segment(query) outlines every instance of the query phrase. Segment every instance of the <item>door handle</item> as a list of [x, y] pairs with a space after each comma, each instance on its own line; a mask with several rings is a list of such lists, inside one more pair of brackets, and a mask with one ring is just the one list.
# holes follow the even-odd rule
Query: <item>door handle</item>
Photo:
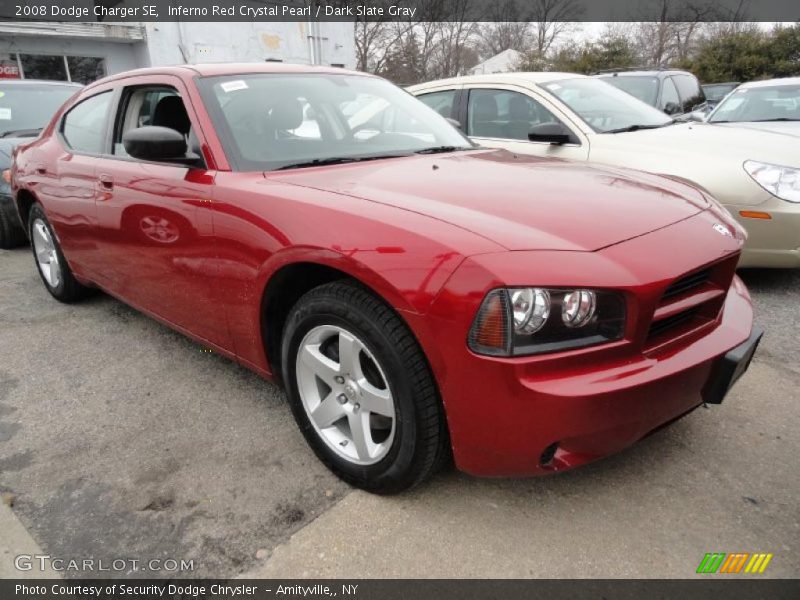
[[107, 174], [100, 174], [98, 178], [100, 188], [107, 191], [113, 189], [114, 185], [114, 181], [112, 176]]

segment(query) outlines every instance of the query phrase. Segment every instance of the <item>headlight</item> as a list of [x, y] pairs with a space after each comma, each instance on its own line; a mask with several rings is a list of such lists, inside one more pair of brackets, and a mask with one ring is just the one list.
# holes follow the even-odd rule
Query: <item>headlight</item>
[[800, 169], [791, 168], [748, 160], [743, 165], [746, 171], [762, 188], [781, 199], [791, 202], [800, 203]]
[[468, 345], [475, 353], [499, 356], [512, 356], [536, 354], [574, 349], [622, 339], [625, 327], [625, 300], [620, 293], [602, 290], [535, 288], [504, 288], [492, 290], [483, 301], [468, 336]]

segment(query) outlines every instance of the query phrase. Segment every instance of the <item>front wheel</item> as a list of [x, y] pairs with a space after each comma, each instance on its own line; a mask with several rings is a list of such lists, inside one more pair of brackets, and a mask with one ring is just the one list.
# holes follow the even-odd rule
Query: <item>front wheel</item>
[[282, 350], [283, 375], [293, 414], [308, 442], [319, 458], [337, 475], [353, 485], [374, 493], [396, 493], [418, 484], [432, 474], [447, 455], [448, 447], [444, 417], [434, 381], [425, 357], [407, 327], [387, 305], [363, 288], [353, 283], [335, 282], [314, 289], [301, 298], [291, 312], [284, 332]]

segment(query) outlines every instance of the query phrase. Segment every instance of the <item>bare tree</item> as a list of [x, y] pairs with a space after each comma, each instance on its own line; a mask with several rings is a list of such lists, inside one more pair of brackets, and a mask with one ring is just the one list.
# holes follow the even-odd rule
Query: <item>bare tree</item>
[[355, 45], [357, 69], [363, 71], [378, 72], [383, 68], [390, 53], [409, 31], [413, 24], [405, 22], [379, 21], [369, 21], [359, 18], [355, 23]]
[[486, 21], [479, 24], [476, 32], [477, 48], [481, 58], [486, 59], [496, 55], [508, 49], [512, 49], [522, 53], [530, 49], [532, 37], [532, 26], [527, 11], [523, 12], [520, 10], [521, 6], [518, 0], [505, 0], [502, 2], [492, 3], [483, 15]]
[[573, 29], [574, 23], [581, 15], [583, 11], [581, 4], [578, 0], [530, 0], [528, 13], [532, 21], [533, 32], [534, 36], [535, 51], [541, 57], [547, 54], [556, 40]]

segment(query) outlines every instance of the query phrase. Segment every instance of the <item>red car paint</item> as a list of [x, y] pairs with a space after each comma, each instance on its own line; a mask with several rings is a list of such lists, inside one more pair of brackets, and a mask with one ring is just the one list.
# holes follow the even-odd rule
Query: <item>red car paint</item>
[[[444, 404], [457, 467], [474, 474], [511, 476], [542, 473], [572, 467], [615, 452], [698, 406], [715, 361], [750, 337], [754, 318], [749, 295], [733, 273], [745, 233], [702, 192], [681, 182], [642, 173], [482, 150], [266, 173], [233, 171], [196, 86], [196, 77], [234, 73], [315, 72], [338, 73], [342, 70], [268, 64], [146, 69], [108, 78], [87, 87], [60, 112], [38, 140], [17, 151], [13, 185], [23, 218], [26, 198], [41, 202], [75, 275], [270, 379], [275, 372], [264, 346], [271, 324], [263, 321], [265, 290], [281, 269], [301, 262], [328, 266], [363, 283], [392, 306], [415, 334], [434, 372]], [[621, 290], [626, 296], [628, 322], [624, 340], [556, 354], [509, 358], [479, 356], [467, 349], [467, 334], [485, 293], [499, 286], [579, 287]], [[100, 91], [142, 84], [167, 84], [177, 88], [184, 100], [208, 167], [200, 169], [70, 153], [60, 140], [55, 127], [68, 107]], [[654, 317], [702, 301], [698, 294], [670, 306], [660, 306], [662, 294], [673, 281], [712, 264], [712, 279], [702, 290], [709, 312], [655, 340], [647, 335]], [[552, 463], [540, 464], [539, 455], [554, 442], [560, 443]], [[722, 223], [730, 236], [713, 230]]]

